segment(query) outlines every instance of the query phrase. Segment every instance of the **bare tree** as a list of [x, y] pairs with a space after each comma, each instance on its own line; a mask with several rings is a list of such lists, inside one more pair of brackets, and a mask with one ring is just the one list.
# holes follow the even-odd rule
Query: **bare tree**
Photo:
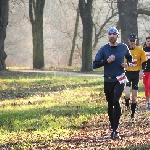
[[92, 12], [92, 4], [93, 0], [86, 0], [88, 1], [83, 0], [79, 0], [79, 8], [80, 14], [82, 21], [83, 29], [83, 33], [82, 50], [82, 67], [81, 71], [85, 72], [86, 71], [92, 71], [92, 42], [93, 24], [91, 12]]
[[[118, 12], [116, 3], [112, 2], [114, 1], [109, 1], [107, 8], [108, 8], [108, 12], [106, 9], [105, 11], [105, 15], [101, 15], [104, 14], [104, 5], [102, 2], [100, 7], [100, 4], [98, 7], [96, 3], [95, 4], [93, 3], [94, 6], [93, 10], [96, 10], [92, 12], [93, 18], [93, 33], [94, 31], [93, 36], [93, 48], [92, 48], [94, 51], [96, 47], [99, 42], [99, 40], [105, 36], [107, 32], [106, 33], [106, 29], [110, 27], [111, 26], [117, 26], [117, 25], [118, 18], [116, 22], [115, 20], [117, 15], [117, 19], [118, 17]], [[102, 16], [104, 16], [105, 19], [103, 21], [99, 21], [102, 20]]]
[[4, 50], [4, 43], [6, 36], [6, 30], [8, 22], [8, 0], [0, 0], [0, 70], [4, 70], [6, 69], [5, 60], [7, 56]]
[[74, 34], [72, 42], [72, 46], [70, 55], [69, 59], [69, 63], [68, 66], [72, 66], [73, 54], [74, 54], [75, 46], [77, 44], [75, 44], [77, 36], [78, 27], [79, 23], [79, 6], [77, 9], [77, 13], [75, 25]]
[[29, 0], [29, 13], [30, 21], [32, 25], [32, 29], [33, 45], [33, 68], [38, 69], [40, 69], [44, 67], [44, 54], [43, 37], [43, 13], [45, 2], [45, 0]]

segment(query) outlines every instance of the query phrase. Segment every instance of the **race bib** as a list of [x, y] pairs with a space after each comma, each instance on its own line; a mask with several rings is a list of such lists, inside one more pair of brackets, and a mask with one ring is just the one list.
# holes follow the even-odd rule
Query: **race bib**
[[150, 52], [145, 52], [148, 60], [149, 58], [150, 60]]
[[120, 83], [121, 84], [127, 82], [128, 82], [128, 80], [125, 74], [126, 73], [122, 73], [121, 75], [116, 77], [117, 79]]
[[137, 66], [137, 59], [133, 59], [131, 63], [129, 63], [129, 66], [133, 67]]

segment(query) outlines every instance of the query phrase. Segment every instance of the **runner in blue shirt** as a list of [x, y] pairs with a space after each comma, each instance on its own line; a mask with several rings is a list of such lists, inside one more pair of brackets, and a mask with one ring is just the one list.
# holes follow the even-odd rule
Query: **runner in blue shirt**
[[[131, 56], [129, 51], [128, 46], [122, 43], [117, 42], [117, 41], [119, 34], [118, 30], [114, 27], [112, 27], [108, 29], [108, 35], [109, 43], [108, 43], [101, 47], [97, 54], [96, 53], [95, 59], [93, 62], [93, 69], [99, 68], [103, 66], [104, 66], [104, 91], [108, 105], [108, 114], [111, 127], [112, 131], [111, 136], [112, 139], [119, 137], [119, 134], [117, 130], [118, 127], [121, 114], [121, 110], [119, 100], [121, 96], [124, 89], [124, 84], [127, 80], [126, 75], [125, 77], [125, 72], [124, 68], [128, 66], [128, 62], [132, 62], [132, 56]], [[127, 60], [127, 63], [124, 63], [124, 58], [128, 59]]]

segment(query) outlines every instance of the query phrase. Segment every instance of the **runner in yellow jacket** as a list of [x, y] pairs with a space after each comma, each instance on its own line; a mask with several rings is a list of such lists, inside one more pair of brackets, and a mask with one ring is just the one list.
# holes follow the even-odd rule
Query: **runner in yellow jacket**
[[[144, 50], [140, 46], [136, 46], [137, 40], [137, 35], [133, 33], [132, 32], [129, 36], [128, 40], [130, 52], [132, 56], [132, 63], [130, 63], [128, 67], [125, 68], [125, 73], [127, 77], [128, 81], [125, 86], [124, 90], [125, 96], [125, 105], [127, 108], [127, 109], [131, 108], [129, 107], [130, 93], [130, 88], [132, 85], [132, 95], [131, 112], [131, 118], [134, 118], [135, 111], [137, 103], [138, 88], [139, 78], [139, 77], [142, 73], [142, 63], [148, 60], [147, 59], [147, 58]], [[126, 58], [125, 61], [126, 63]]]

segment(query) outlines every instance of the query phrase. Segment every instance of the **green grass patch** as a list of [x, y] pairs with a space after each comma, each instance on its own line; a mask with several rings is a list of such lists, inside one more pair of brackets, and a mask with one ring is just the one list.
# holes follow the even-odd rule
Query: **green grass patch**
[[[25, 144], [30, 145], [36, 141], [40, 141], [37, 139], [44, 140], [45, 136], [48, 141], [60, 138], [64, 136], [77, 131], [83, 124], [87, 123], [92, 118], [106, 112], [106, 103], [104, 98], [103, 89], [103, 79], [97, 78], [83, 77], [61, 76], [52, 75], [48, 75], [33, 73], [24, 73], [6, 72], [1, 74], [0, 96], [1, 100], [0, 105], [0, 144], [15, 144], [19, 141]], [[101, 92], [101, 95], [98, 94]]]

